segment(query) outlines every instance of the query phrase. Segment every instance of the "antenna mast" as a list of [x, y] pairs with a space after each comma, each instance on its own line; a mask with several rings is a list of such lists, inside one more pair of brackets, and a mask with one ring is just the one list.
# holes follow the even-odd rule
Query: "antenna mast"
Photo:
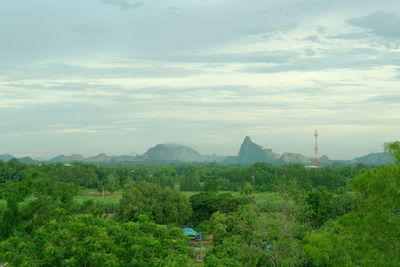
[[318, 154], [319, 150], [318, 149], [318, 133], [316, 129], [315, 131], [315, 135], [314, 133], [315, 141], [315, 146], [314, 151], [315, 155], [314, 162], [314, 167], [317, 168], [319, 167], [319, 163]]

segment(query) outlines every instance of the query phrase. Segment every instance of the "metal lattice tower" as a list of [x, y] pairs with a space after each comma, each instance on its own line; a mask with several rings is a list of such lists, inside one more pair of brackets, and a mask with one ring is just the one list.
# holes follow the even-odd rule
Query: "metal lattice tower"
[[319, 150], [318, 149], [318, 133], [316, 129], [315, 131], [315, 135], [314, 133], [315, 141], [315, 146], [314, 151], [315, 155], [314, 162], [314, 167], [317, 168], [319, 167], [319, 163], [318, 154]]

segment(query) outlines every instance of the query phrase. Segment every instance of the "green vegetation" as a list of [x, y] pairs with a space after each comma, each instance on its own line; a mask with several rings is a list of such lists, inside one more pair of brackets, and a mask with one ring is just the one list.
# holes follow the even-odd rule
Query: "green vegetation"
[[312, 266], [324, 266], [328, 263], [335, 266], [398, 266], [400, 262], [400, 254], [398, 249], [400, 244], [400, 166], [385, 166], [378, 169], [366, 172], [351, 181], [351, 187], [360, 195], [358, 205], [350, 212], [327, 225], [323, 228], [310, 234], [305, 241], [304, 252], [304, 256]]
[[0, 250], [3, 251], [1, 258], [17, 266], [189, 266], [190, 249], [187, 247], [185, 239], [181, 237], [179, 228], [158, 225], [143, 218], [138, 222], [119, 223], [109, 220], [88, 216], [81, 217], [73, 216], [68, 216], [61, 221], [51, 220], [27, 236], [19, 234], [0, 243]]
[[191, 207], [187, 199], [176, 191], [169, 188], [163, 188], [156, 184], [139, 182], [131, 185], [126, 188], [122, 197], [117, 215], [117, 218], [121, 221], [137, 221], [141, 216], [145, 215], [152, 220], [160, 224], [171, 224], [182, 225], [183, 223], [187, 223], [191, 213]]
[[[131, 167], [86, 165], [81, 163], [36, 165], [24, 164], [14, 159], [6, 163], [0, 161], [0, 263], [7, 262], [12, 266], [366, 266], [398, 266], [400, 262], [400, 164], [372, 167], [363, 165], [327, 167], [316, 169], [307, 169], [300, 165], [287, 165], [277, 166], [264, 163], [257, 163], [250, 166], [209, 164], [189, 164], [147, 165]], [[205, 237], [204, 243], [182, 236], [180, 228], [185, 225], [193, 227]], [[396, 142], [387, 145], [388, 151], [400, 161], [400, 144]]]

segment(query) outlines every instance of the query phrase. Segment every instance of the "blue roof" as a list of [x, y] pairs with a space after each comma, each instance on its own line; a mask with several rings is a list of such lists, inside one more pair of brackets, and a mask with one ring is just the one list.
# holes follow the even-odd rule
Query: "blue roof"
[[185, 227], [181, 229], [183, 230], [182, 235], [189, 236], [197, 236], [200, 234], [193, 229], [188, 227]]

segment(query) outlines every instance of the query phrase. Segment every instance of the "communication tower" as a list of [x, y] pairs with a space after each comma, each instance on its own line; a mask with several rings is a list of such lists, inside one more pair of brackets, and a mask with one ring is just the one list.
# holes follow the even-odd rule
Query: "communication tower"
[[319, 150], [318, 149], [318, 133], [316, 129], [315, 131], [315, 135], [314, 133], [315, 141], [315, 146], [314, 151], [315, 155], [314, 162], [314, 167], [317, 168], [319, 167], [319, 163], [318, 154]]

